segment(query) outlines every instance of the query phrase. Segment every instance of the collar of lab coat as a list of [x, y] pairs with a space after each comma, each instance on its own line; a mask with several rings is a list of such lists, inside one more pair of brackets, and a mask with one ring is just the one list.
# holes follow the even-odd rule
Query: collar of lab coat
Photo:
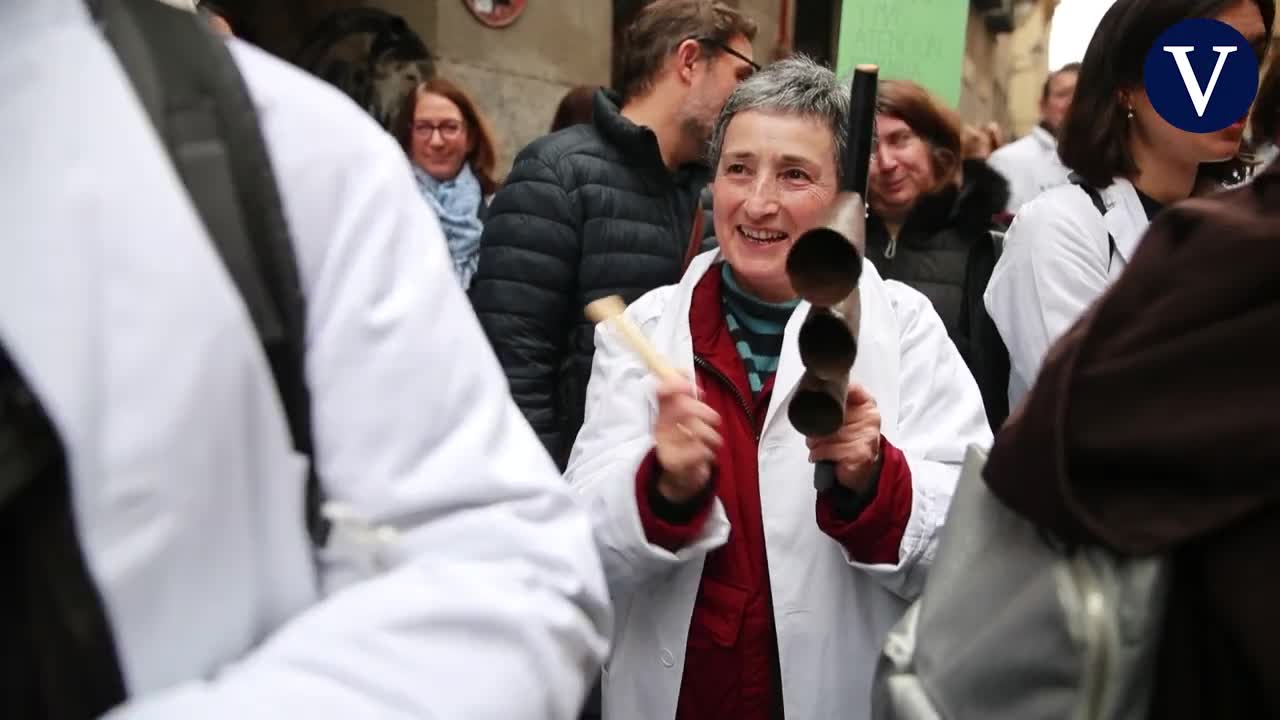
[[[861, 319], [857, 343], [858, 353], [850, 376], [869, 390], [875, 399], [882, 418], [882, 427], [897, 427], [899, 401], [898, 382], [901, 351], [895, 311], [884, 284], [873, 264], [864, 260], [858, 290], [861, 302]], [[661, 308], [655, 331], [657, 338], [673, 338], [673, 362], [694, 377], [694, 366], [689, 315], [694, 290], [702, 276], [723, 257], [718, 248], [697, 256], [675, 288], [674, 297]], [[769, 406], [763, 427], [762, 437], [768, 436], [779, 415], [784, 415], [804, 372], [804, 366], [800, 359], [797, 338], [800, 329], [812, 306], [803, 300], [793, 313], [785, 329], [782, 349]]]
[[1109, 187], [1101, 190], [1101, 194], [1106, 211], [1104, 218], [1105, 225], [1115, 242], [1117, 251], [1127, 264], [1132, 258], [1150, 222], [1135, 188], [1129, 180], [1117, 177]]
[[1056, 152], [1057, 142], [1056, 137], [1042, 126], [1037, 124], [1032, 129], [1030, 134], [1047, 152]]

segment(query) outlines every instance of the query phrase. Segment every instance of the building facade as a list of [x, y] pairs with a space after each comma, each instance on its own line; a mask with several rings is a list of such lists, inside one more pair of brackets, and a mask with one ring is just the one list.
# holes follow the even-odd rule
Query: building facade
[[1010, 22], [993, 30], [976, 3], [970, 9], [962, 73], [962, 89], [959, 110], [965, 121], [976, 125], [994, 121], [1003, 129], [1007, 140], [1025, 135], [1039, 120], [1039, 99], [1049, 70], [1047, 62], [1049, 35], [1054, 10], [1059, 0], [1030, 0], [1029, 2], [1009, 3]]
[[[343, 82], [378, 82], [378, 71], [361, 66], [360, 54], [374, 51], [377, 32], [330, 33], [317, 41], [317, 28], [359, 24], [362, 12], [403, 20], [403, 30], [419, 39], [431, 58], [426, 71], [439, 73], [457, 82], [473, 95], [500, 135], [500, 167], [507, 168], [518, 149], [548, 130], [556, 106], [567, 91], [577, 85], [611, 84], [614, 37], [645, 0], [528, 0], [522, 14], [507, 27], [493, 28], [479, 22], [463, 0], [273, 0], [246, 4], [250, 8], [239, 17], [250, 40], [291, 61], [307, 54], [312, 71]], [[1056, 0], [972, 0], [966, 33], [959, 110], [967, 123], [998, 122], [1008, 134], [1023, 134], [1034, 124], [1040, 85], [1045, 77], [1048, 28]], [[757, 58], [768, 61], [795, 50], [828, 62], [834, 61], [841, 0], [726, 0], [750, 14], [760, 27], [753, 47]], [[315, 59], [318, 41], [329, 54], [347, 58], [340, 62]], [[993, 5], [998, 13], [1007, 9], [1008, 20], [992, 23]]]

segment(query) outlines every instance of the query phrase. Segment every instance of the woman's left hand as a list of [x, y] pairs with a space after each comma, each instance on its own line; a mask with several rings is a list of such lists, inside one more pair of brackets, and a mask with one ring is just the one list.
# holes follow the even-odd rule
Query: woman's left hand
[[876, 402], [863, 386], [855, 383], [850, 386], [847, 394], [844, 423], [837, 432], [823, 438], [807, 438], [807, 444], [810, 450], [809, 462], [830, 461], [835, 462], [837, 483], [857, 493], [865, 493], [878, 473], [880, 464], [881, 417]]

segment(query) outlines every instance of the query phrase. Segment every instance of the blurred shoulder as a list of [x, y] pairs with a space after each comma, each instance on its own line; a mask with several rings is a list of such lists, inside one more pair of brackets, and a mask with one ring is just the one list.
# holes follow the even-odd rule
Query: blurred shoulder
[[1035, 240], [1046, 237], [1077, 236], [1090, 236], [1099, 232], [1105, 237], [1106, 231], [1105, 221], [1086, 193], [1079, 187], [1069, 183], [1046, 189], [1019, 208], [1005, 236], [1005, 249], [1018, 245], [1022, 240]]
[[999, 166], [1010, 161], [1018, 161], [1036, 155], [1039, 151], [1039, 143], [1032, 135], [1027, 135], [994, 150], [987, 160], [993, 165]]

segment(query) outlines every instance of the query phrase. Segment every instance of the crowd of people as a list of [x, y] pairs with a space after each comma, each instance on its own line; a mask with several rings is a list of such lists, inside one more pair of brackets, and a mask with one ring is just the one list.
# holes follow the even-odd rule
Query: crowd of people
[[[1052, 537], [1130, 556], [1166, 555], [1174, 568], [1143, 718], [1280, 717], [1280, 666], [1270, 565], [1280, 547], [1280, 398], [1273, 375], [1280, 322], [1280, 62], [1268, 62], [1275, 0], [1115, 0], [1082, 59], [1048, 74], [1035, 129], [1007, 145], [998, 127], [972, 125], [912, 78], [880, 78], [865, 203], [857, 347], [838, 431], [808, 438], [789, 422], [787, 408], [805, 372], [796, 338], [811, 309], [793, 286], [786, 259], [800, 236], [823, 223], [850, 177], [850, 86], [830, 69], [800, 55], [763, 64], [753, 53], [757, 22], [721, 0], [653, 0], [623, 33], [618, 88], [574, 87], [503, 178], [493, 129], [466, 88], [436, 76], [411, 89], [388, 133], [334, 88], [241, 41], [219, 5], [201, 2], [199, 17], [151, 0], [49, 0], [0, 6], [13, 41], [0, 52], [0, 122], [18, 142], [4, 165], [0, 215], [9, 225], [0, 294], [0, 562], [14, 584], [0, 607], [6, 637], [0, 705], [13, 718], [381, 717], [738, 720], [870, 718], [884, 639], [925, 589], [968, 448], [991, 448], [984, 482], [1008, 507]], [[1142, 84], [1147, 51], [1167, 28], [1186, 18], [1213, 18], [1240, 32], [1267, 70], [1250, 116], [1214, 134], [1182, 132], [1157, 113]], [[657, 372], [618, 325], [590, 321], [585, 307], [613, 295], [672, 372]]]

